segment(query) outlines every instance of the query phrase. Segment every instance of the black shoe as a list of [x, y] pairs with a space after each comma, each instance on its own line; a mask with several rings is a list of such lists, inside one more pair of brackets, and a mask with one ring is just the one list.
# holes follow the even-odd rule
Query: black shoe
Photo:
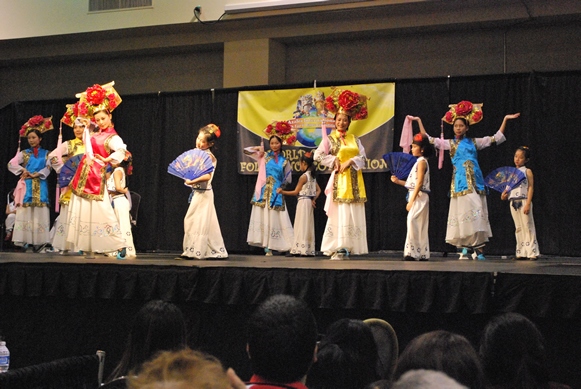
[[415, 261], [415, 259], [413, 257], [409, 256], [404, 256], [403, 261]]

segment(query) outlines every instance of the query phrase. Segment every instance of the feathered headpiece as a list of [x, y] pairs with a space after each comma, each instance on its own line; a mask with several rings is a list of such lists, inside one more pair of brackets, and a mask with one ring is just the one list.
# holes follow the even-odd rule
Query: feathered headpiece
[[463, 118], [467, 120], [470, 125], [475, 124], [481, 121], [483, 117], [482, 107], [483, 105], [482, 103], [478, 104], [473, 104], [468, 101], [462, 101], [457, 104], [449, 105], [450, 109], [444, 116], [443, 120], [449, 124], [453, 124], [457, 118]]
[[52, 116], [45, 118], [40, 115], [36, 115], [31, 118], [21, 127], [20, 132], [20, 137], [27, 137], [27, 136], [31, 130], [37, 130], [43, 133], [52, 129], [53, 129]]
[[326, 99], [326, 108], [334, 114], [341, 113], [345, 114], [351, 117], [351, 120], [360, 120], [368, 118], [367, 103], [368, 97], [348, 90], [343, 90], [332, 86], [332, 93]]

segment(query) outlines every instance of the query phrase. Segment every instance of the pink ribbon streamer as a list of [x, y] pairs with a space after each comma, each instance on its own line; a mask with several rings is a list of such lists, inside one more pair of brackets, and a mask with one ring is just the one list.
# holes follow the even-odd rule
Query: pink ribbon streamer
[[[62, 156], [62, 152], [61, 148], [62, 144], [62, 121], [60, 122], [59, 131], [59, 135], [57, 143], [57, 148], [56, 157], [59, 165], [63, 165]], [[56, 189], [55, 212], [59, 212], [60, 208], [60, 206], [59, 199], [61, 194], [63, 193], [57, 181], [56, 188]]]
[[26, 184], [24, 179], [20, 179], [17, 184], [14, 190], [14, 200], [16, 205], [18, 206], [22, 206], [24, 198], [26, 191]]
[[411, 116], [407, 115], [405, 119], [403, 126], [399, 144], [402, 148], [404, 153], [409, 153], [411, 149], [411, 145], [413, 141], [413, 132]]
[[[265, 158], [263, 154], [259, 159], [258, 163], [259, 167], [259, 171], [258, 176], [255, 187], [255, 198], [257, 201], [260, 197], [262, 189], [266, 183], [266, 175]], [[264, 152], [264, 147], [265, 146], [261, 145], [262, 149], [261, 152]]]
[[443, 120], [441, 120], [441, 133], [440, 137], [441, 141], [440, 149], [438, 151], [439, 155], [438, 156], [438, 168], [441, 169], [442, 169], [443, 165], [444, 155], [443, 144], [444, 140], [443, 125]]
[[333, 170], [330, 177], [324, 192], [326, 196], [326, 200], [324, 208], [325, 213], [329, 216], [329, 211], [332, 200], [332, 196], [334, 180], [336, 172], [336, 170]]
[[324, 149], [325, 155], [328, 155], [329, 151], [330, 145], [326, 128], [325, 119], [324, 117], [322, 120], [322, 144]]

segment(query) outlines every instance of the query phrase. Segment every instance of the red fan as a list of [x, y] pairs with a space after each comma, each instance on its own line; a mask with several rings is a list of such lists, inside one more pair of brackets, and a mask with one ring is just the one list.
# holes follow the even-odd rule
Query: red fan
[[168, 165], [168, 173], [183, 179], [193, 180], [209, 173], [213, 172], [214, 168], [210, 155], [204, 151], [196, 148], [185, 152], [179, 156], [172, 162]]

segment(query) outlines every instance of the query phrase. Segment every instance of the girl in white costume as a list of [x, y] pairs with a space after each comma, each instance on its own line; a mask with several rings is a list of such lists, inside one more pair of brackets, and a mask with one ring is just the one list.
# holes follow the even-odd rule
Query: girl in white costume
[[16, 175], [21, 175], [19, 185], [15, 190], [16, 203], [20, 203], [20, 193], [24, 194], [21, 204], [17, 209], [12, 239], [16, 246], [22, 246], [33, 245], [35, 252], [50, 241], [50, 222], [48, 205], [49, 201], [46, 179], [50, 173], [50, 161], [48, 157], [48, 151], [40, 147], [43, 133], [53, 128], [51, 118], [47, 118], [37, 115], [28, 120], [21, 128], [20, 133], [21, 137], [27, 137], [30, 148], [19, 152], [8, 164], [9, 171]]
[[110, 164], [114, 170], [107, 180], [107, 189], [112, 200], [115, 214], [119, 223], [122, 236], [125, 241], [125, 247], [117, 252], [117, 259], [130, 259], [135, 258], [136, 254], [131, 227], [130, 209], [131, 207], [127, 195], [129, 191], [126, 185], [126, 175], [130, 175], [132, 155], [127, 150], [125, 159], [121, 163], [117, 163], [111, 160]]
[[508, 193], [505, 191], [501, 196], [501, 200], [509, 200], [511, 213], [515, 224], [516, 248], [516, 259], [521, 260], [525, 259], [534, 260], [540, 255], [538, 243], [536, 237], [536, 231], [533, 216], [532, 202], [534, 181], [532, 171], [524, 165], [530, 160], [530, 149], [525, 146], [521, 146], [516, 151], [514, 157], [515, 166], [526, 175], [526, 179]]
[[368, 253], [365, 210], [366, 194], [362, 171], [366, 158], [365, 150], [358, 137], [348, 131], [352, 120], [361, 120], [367, 118], [367, 97], [350, 91], [334, 88], [332, 93], [327, 99], [327, 109], [335, 114], [335, 131], [327, 136], [326, 129], [322, 129], [323, 139], [315, 154], [315, 160], [321, 164], [333, 169], [332, 173], [325, 191], [327, 197], [325, 208], [328, 218], [322, 240], [321, 251], [326, 255], [331, 256], [331, 260], [341, 260], [350, 253], [359, 255]]
[[407, 232], [404, 250], [404, 261], [410, 261], [417, 260], [422, 261], [426, 261], [430, 258], [429, 237], [428, 231], [429, 221], [429, 203], [430, 181], [429, 165], [426, 160], [433, 154], [433, 148], [429, 142], [428, 137], [418, 133], [414, 138], [411, 149], [412, 153], [417, 159], [406, 181], [400, 180], [394, 174], [391, 177], [392, 182], [405, 186], [408, 190], [408, 202], [405, 209], [408, 211], [407, 222]]
[[294, 232], [295, 237], [293, 245], [290, 251], [290, 255], [315, 256], [315, 251], [314, 209], [316, 206], [316, 200], [320, 194], [321, 190], [316, 180], [314, 163], [311, 152], [307, 152], [300, 158], [300, 169], [304, 172], [299, 179], [296, 188], [292, 191], [283, 191], [281, 187], [276, 190], [278, 194], [298, 196], [298, 202], [295, 215]]
[[214, 196], [211, 184], [217, 163], [216, 159], [211, 150], [220, 135], [220, 129], [215, 124], [209, 124], [200, 129], [196, 142], [196, 148], [205, 151], [211, 157], [214, 171], [193, 180], [185, 179], [185, 184], [193, 189], [193, 194], [184, 222], [184, 228], [183, 253], [181, 257], [185, 259], [227, 258], [228, 254], [225, 248], [214, 204]]
[[[82, 251], [87, 254], [87, 258], [92, 258], [95, 252], [104, 253], [119, 251], [125, 247], [125, 241], [121, 235], [121, 231], [106, 188], [106, 165], [113, 160], [119, 163], [124, 160], [127, 148], [123, 141], [113, 127], [111, 111], [117, 107], [122, 100], [113, 87], [113, 82], [102, 86], [94, 85], [81, 94], [80, 102], [70, 107], [65, 116], [83, 115], [82, 121], [85, 126], [85, 132], [83, 136], [85, 147], [85, 154], [80, 162], [76, 173], [69, 186], [73, 193], [69, 209], [69, 223], [66, 241], [72, 244], [74, 251]], [[89, 134], [90, 120], [83, 117], [92, 118], [97, 125], [95, 133]]]
[[[75, 138], [62, 143], [60, 147], [52, 151], [49, 155], [52, 167], [58, 175], [61, 169], [69, 158], [76, 155], [84, 154], [84, 146], [82, 138], [85, 126], [78, 117], [74, 122], [73, 129]], [[70, 243], [66, 243], [66, 239], [68, 228], [68, 223], [69, 207], [72, 191], [67, 187], [61, 189], [61, 194], [59, 200], [60, 210], [59, 215], [56, 219], [51, 230], [51, 244], [53, 248], [64, 252], [70, 250], [74, 249]]]
[[[450, 191], [450, 204], [447, 225], [446, 242], [462, 249], [460, 260], [468, 259], [468, 251], [472, 250], [472, 259], [485, 260], [483, 253], [483, 248], [492, 234], [488, 217], [488, 212], [484, 179], [477, 159], [478, 151], [495, 144], [500, 144], [506, 140], [504, 133], [508, 121], [519, 117], [520, 113], [505, 116], [500, 128], [495, 135], [482, 138], [470, 138], [466, 137], [470, 125], [480, 122], [482, 118], [482, 104], [473, 104], [467, 101], [463, 101], [457, 104], [453, 104], [442, 120], [453, 125], [455, 139], [445, 139], [429, 137], [431, 143], [441, 151], [448, 150], [454, 167]], [[410, 118], [418, 123], [422, 134], [427, 134], [419, 116]]]
[[272, 256], [272, 250], [285, 252], [291, 250], [294, 240], [294, 232], [283, 196], [278, 194], [276, 190], [284, 184], [292, 182], [290, 162], [283, 155], [282, 151], [283, 139], [277, 135], [272, 135], [269, 140], [271, 150], [265, 152], [262, 146], [244, 148], [244, 152], [252, 158], [258, 161], [259, 173], [252, 202], [252, 208], [247, 237], [248, 245], [263, 247], [267, 256]]

